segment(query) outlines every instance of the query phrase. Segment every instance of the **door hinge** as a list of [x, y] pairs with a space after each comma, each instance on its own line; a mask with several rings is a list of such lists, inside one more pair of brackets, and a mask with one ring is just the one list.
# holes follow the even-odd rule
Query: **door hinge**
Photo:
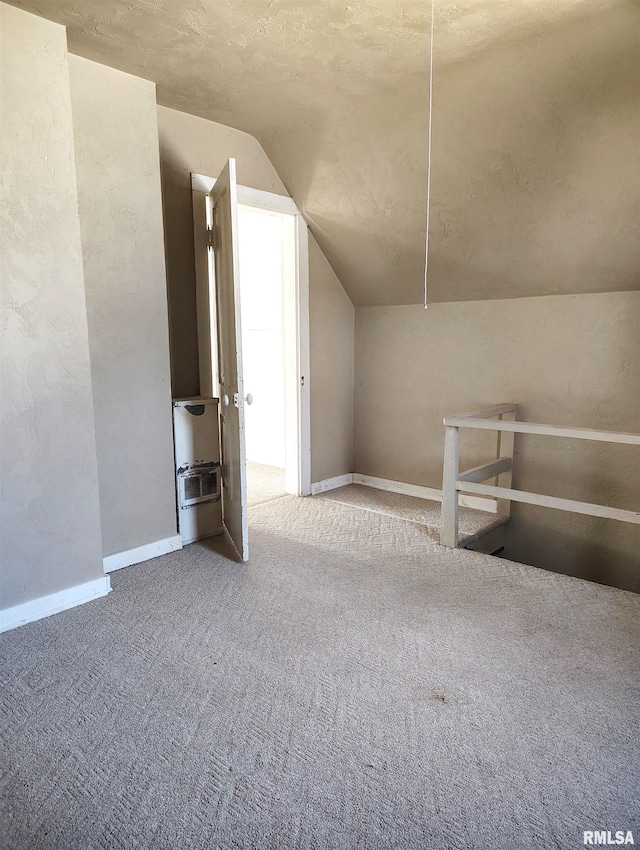
[[215, 236], [214, 229], [208, 227], [206, 231], [207, 235], [207, 246], [215, 249]]

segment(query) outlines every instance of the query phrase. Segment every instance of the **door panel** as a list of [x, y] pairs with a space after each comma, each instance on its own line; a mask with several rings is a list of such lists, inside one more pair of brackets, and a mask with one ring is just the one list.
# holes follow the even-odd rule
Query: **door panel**
[[237, 211], [236, 165], [234, 159], [230, 159], [218, 178], [209, 196], [211, 201], [218, 341], [218, 367], [220, 383], [220, 416], [222, 459], [222, 497], [223, 521], [243, 561], [249, 560], [246, 474], [244, 391], [242, 373]]

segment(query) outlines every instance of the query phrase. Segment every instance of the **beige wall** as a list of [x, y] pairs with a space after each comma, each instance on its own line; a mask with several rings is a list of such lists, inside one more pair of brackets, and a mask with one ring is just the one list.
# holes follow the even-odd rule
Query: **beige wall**
[[158, 145], [157, 116], [154, 84], [70, 54], [69, 59], [80, 216], [91, 361], [104, 555], [110, 555], [176, 535], [176, 515], [166, 286]]
[[[230, 156], [237, 159], [238, 183], [266, 191], [288, 194], [258, 142], [246, 133], [170, 109], [158, 107], [170, 323], [172, 382], [174, 396], [192, 395], [199, 392], [192, 206], [190, 172], [216, 177]], [[353, 306], [312, 238], [310, 238], [310, 312], [312, 433], [311, 437], [312, 481], [351, 472], [352, 447], [353, 371]]]
[[315, 482], [353, 472], [353, 400], [354, 378], [354, 307], [314, 238], [309, 236], [310, 303], [311, 431], [311, 479]]
[[[505, 401], [522, 402], [521, 420], [636, 432], [640, 431], [640, 293], [613, 293], [432, 305], [428, 310], [418, 307], [360, 308], [356, 309], [355, 472], [435, 487], [441, 487], [444, 415]], [[513, 559], [628, 588], [637, 588], [640, 563], [640, 527], [524, 506], [515, 506], [505, 553]], [[532, 491], [640, 510], [640, 454], [631, 447], [522, 436], [516, 444], [515, 486]], [[462, 463], [473, 464], [492, 454], [494, 443], [486, 434], [465, 437]]]
[[2, 608], [10, 607], [103, 577], [95, 437], [74, 154], [70, 95], [65, 33], [62, 27], [2, 4], [2, 99], [1, 144], [3, 187], [2, 210], [2, 398], [1, 409], [2, 451]]
[[[638, 117], [640, 109], [640, 7], [637, 0], [438, 0], [434, 4], [434, 83], [430, 242], [430, 301], [435, 302], [637, 290], [640, 253]], [[429, 0], [378, 0], [355, 3], [248, 0], [232, 2], [123, 2], [119, 0], [13, 0], [33, 8], [54, 9], [58, 20], [69, 24], [73, 52], [157, 81], [162, 104], [240, 128], [258, 139], [310, 224], [318, 242], [353, 302], [359, 305], [422, 304], [427, 173], [430, 6]]]
[[[429, 283], [429, 303], [546, 295], [640, 290], [640, 211], [640, 154], [638, 128], [640, 106], [639, 45], [640, 10], [634, 2], [539, 3], [528, 4], [528, 15], [518, 22], [517, 13], [526, 3], [478, 4], [475, 37], [481, 39], [484, 26], [515, 15], [500, 37], [474, 49], [450, 32], [450, 43], [439, 41], [434, 84]], [[546, 23], [535, 18], [546, 11], [551, 17]]]

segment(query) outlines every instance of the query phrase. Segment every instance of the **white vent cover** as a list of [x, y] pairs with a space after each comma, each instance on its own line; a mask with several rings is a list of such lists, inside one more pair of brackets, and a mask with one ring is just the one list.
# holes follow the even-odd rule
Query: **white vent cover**
[[219, 487], [219, 468], [213, 469], [197, 469], [186, 471], [178, 476], [180, 508], [186, 508], [202, 502], [219, 500], [220, 496]]

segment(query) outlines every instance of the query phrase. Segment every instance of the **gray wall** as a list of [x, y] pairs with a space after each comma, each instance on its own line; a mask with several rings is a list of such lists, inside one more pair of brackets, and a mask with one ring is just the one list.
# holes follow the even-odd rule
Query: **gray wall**
[[161, 200], [155, 84], [70, 54], [69, 60], [78, 188], [93, 391], [104, 555], [113, 554], [176, 535], [176, 518], [166, 285]]
[[[468, 43], [455, 29], [438, 34], [434, 80], [432, 174], [429, 274], [429, 302], [461, 301], [546, 295], [640, 290], [640, 231], [634, 226], [640, 218], [638, 119], [640, 111], [640, 43], [637, 36], [640, 19], [638, 4], [625, 0], [552, 3], [539, 0], [535, 3], [474, 3], [475, 25]], [[506, 24], [499, 38], [482, 42], [484, 25]]]
[[2, 608], [11, 607], [103, 576], [97, 469], [88, 342], [65, 31], [62, 27], [2, 4], [2, 102], [1, 145], [3, 185], [2, 216], [2, 390], [1, 417], [2, 443]]
[[[640, 293], [612, 293], [432, 305], [427, 311], [420, 307], [356, 308], [355, 472], [433, 487], [442, 486], [443, 416], [505, 401], [522, 402], [521, 420], [637, 432], [640, 421]], [[509, 526], [506, 555], [516, 560], [630, 589], [637, 589], [640, 563], [640, 526], [524, 506], [514, 505], [514, 518]], [[515, 486], [530, 491], [640, 510], [640, 458], [636, 448], [540, 437], [524, 436], [516, 439]], [[472, 465], [493, 455], [496, 438], [468, 431], [463, 440], [462, 464]]]
[[353, 472], [354, 317], [354, 307], [314, 238], [310, 234], [309, 243], [310, 301], [311, 429], [311, 479], [315, 482]]
[[[266, 191], [288, 194], [258, 142], [246, 133], [170, 109], [158, 107], [170, 323], [172, 383], [175, 396], [198, 394], [199, 390], [192, 208], [190, 172], [216, 177], [229, 157], [236, 157], [239, 183]], [[312, 406], [311, 449], [312, 481], [352, 472], [353, 367], [353, 306], [314, 240], [310, 237], [310, 287], [311, 401]]]
[[[437, 0], [434, 5], [434, 82], [430, 262], [430, 300], [440, 302], [630, 290], [638, 290], [640, 258], [638, 120], [640, 109], [640, 6], [636, 0]], [[248, 131], [258, 139], [312, 227], [319, 244], [354, 304], [363, 305], [422, 304], [426, 197], [430, 6], [428, 0], [379, 0], [356, 3], [248, 0], [223, 3], [138, 3], [115, 0], [13, 0], [33, 8], [50, 8], [69, 26], [73, 51], [156, 81], [162, 104]]]

